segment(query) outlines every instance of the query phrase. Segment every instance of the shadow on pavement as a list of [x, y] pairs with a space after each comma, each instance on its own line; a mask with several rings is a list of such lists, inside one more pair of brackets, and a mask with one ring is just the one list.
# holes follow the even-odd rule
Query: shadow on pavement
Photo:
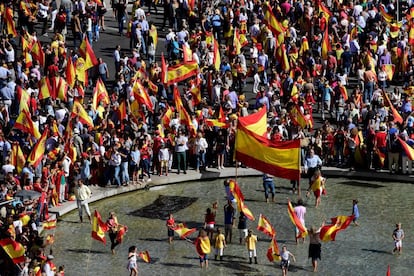
[[102, 254], [108, 254], [108, 251], [88, 250], [90, 249], [67, 249], [65, 250], [70, 252], [77, 253], [85, 253]]
[[342, 182], [337, 183], [339, 184], [353, 186], [363, 187], [372, 188], [384, 188], [385, 186], [372, 183], [363, 182], [355, 181], [344, 181]]

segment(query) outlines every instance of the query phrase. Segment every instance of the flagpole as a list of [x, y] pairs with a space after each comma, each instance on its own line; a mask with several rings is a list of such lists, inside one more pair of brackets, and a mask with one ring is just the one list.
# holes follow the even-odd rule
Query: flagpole
[[300, 185], [301, 171], [301, 145], [298, 152], [299, 168], [299, 174], [297, 186], [298, 186], [298, 197], [302, 196], [301, 195]]

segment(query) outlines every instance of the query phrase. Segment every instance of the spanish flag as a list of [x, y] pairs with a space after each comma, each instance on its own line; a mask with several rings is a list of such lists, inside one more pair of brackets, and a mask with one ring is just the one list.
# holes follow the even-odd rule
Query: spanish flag
[[31, 218], [30, 217], [27, 213], [23, 213], [19, 215], [19, 219], [22, 223], [23, 226], [27, 226]]
[[175, 107], [178, 113], [180, 110], [180, 109], [184, 108], [183, 105], [180, 92], [177, 85], [174, 85], [173, 94], [173, 98]]
[[54, 243], [55, 239], [54, 240], [54, 236], [53, 234], [49, 234], [48, 236], [47, 234], [46, 240], [46, 244], [51, 245]]
[[29, 68], [33, 66], [33, 60], [32, 55], [28, 52], [30, 51], [24, 51], [23, 56], [24, 54], [24, 60], [26, 69], [27, 68]]
[[42, 134], [42, 135], [33, 148], [30, 154], [27, 159], [27, 163], [28, 162], [34, 166], [32, 167], [37, 167], [41, 161], [44, 155], [45, 151], [45, 149], [46, 141], [48, 137], [49, 131], [48, 127], [46, 127]]
[[7, 7], [5, 11], [4, 18], [4, 22], [6, 26], [6, 33], [8, 34], [12, 34], [14, 38], [18, 36], [15, 26], [15, 23], [13, 17], [13, 11], [11, 8]]
[[96, 85], [93, 92], [92, 104], [92, 108], [96, 111], [97, 110], [100, 103], [102, 102], [104, 105], [105, 106], [106, 106], [111, 103], [110, 102], [109, 96], [105, 86], [101, 79], [102, 78], [98, 78]]
[[215, 40], [213, 36], [213, 64], [216, 71], [220, 71], [221, 60], [220, 53], [220, 48], [218, 43], [216, 39]]
[[13, 143], [10, 157], [10, 161], [13, 166], [15, 166], [17, 173], [21, 173], [22, 170], [26, 162], [26, 159], [20, 146], [19, 143]]
[[282, 70], [286, 72], [290, 71], [290, 65], [286, 49], [285, 44], [282, 44], [277, 48], [276, 53], [276, 58], [279, 62], [281, 65]]
[[399, 142], [400, 140], [401, 145], [404, 150], [405, 153], [409, 159], [410, 160], [414, 160], [414, 149], [406, 142], [399, 137], [398, 138]]
[[166, 81], [167, 81], [167, 85], [169, 85], [183, 81], [198, 74], [198, 63], [194, 61], [184, 63], [173, 66], [168, 67]]
[[302, 37], [301, 41], [302, 39], [302, 42], [299, 50], [299, 54], [302, 55], [300, 56], [305, 55], [303, 54], [309, 50], [309, 45], [308, 41], [306, 37]]
[[394, 119], [393, 121], [398, 123], [403, 124], [403, 120], [404, 121], [402, 117], [399, 113], [395, 108], [389, 98], [387, 93], [384, 90], [383, 93], [385, 107], [386, 105], [390, 110], [391, 108], [392, 115]]
[[138, 102], [140, 105], [144, 105], [149, 109], [147, 110], [153, 111], [153, 104], [149, 96], [147, 91], [141, 83], [140, 80], [136, 80], [134, 83], [132, 90], [134, 97]]
[[19, 103], [19, 112], [22, 112], [22, 110], [29, 110], [29, 106], [30, 96], [27, 91], [27, 90], [21, 87], [22, 86], [17, 86], [17, 90], [16, 91]]
[[81, 122], [92, 128], [94, 127], [94, 124], [92, 119], [88, 114], [82, 105], [79, 101], [74, 101], [73, 107], [71, 115], [71, 118], [79, 117], [80, 122]]
[[109, 231], [108, 230], [108, 226], [102, 221], [100, 213], [96, 210], [95, 210], [92, 223], [92, 229], [91, 236], [92, 238], [105, 244], [106, 244], [106, 241], [105, 232]]
[[225, 128], [229, 128], [230, 126], [231, 125], [225, 122], [221, 122], [220, 120], [214, 119], [206, 119], [205, 122], [207, 126], [212, 127]]
[[73, 88], [75, 84], [76, 76], [75, 67], [72, 60], [72, 57], [69, 57], [67, 63], [66, 71], [65, 72], [67, 82], [70, 87]]
[[393, 76], [395, 72], [395, 65], [393, 64], [384, 64], [383, 66], [382, 64], [382, 69], [386, 72], [387, 76], [387, 79], [391, 81], [393, 78]]
[[42, 225], [43, 229], [47, 229], [48, 230], [56, 228], [57, 224], [57, 220], [55, 219], [50, 220], [44, 221]]
[[14, 125], [14, 128], [17, 129], [21, 130], [23, 133], [27, 133], [31, 134], [34, 138], [38, 139], [42, 136], [41, 135], [37, 127], [34, 123], [31, 118], [31, 115], [28, 110], [24, 109], [19, 115]]
[[152, 37], [155, 49], [157, 48], [158, 39], [158, 35], [156, 26], [153, 24], [152, 24], [150, 29], [149, 32], [149, 36]]
[[18, 242], [10, 238], [0, 239], [0, 245], [7, 254], [12, 260], [14, 264], [18, 264], [25, 261], [25, 255], [24, 257], [25, 251], [24, 246]]
[[45, 55], [39, 40], [37, 40], [33, 45], [31, 49], [31, 54], [34, 59], [38, 61], [41, 67], [44, 67], [45, 65]]
[[237, 27], [234, 32], [233, 40], [233, 44], [234, 50], [236, 55], [239, 55], [241, 53], [241, 49], [242, 47], [241, 43], [239, 39], [239, 35], [238, 35], [239, 33]]
[[162, 125], [165, 129], [168, 129], [170, 127], [170, 123], [172, 118], [174, 114], [173, 109], [169, 106], [168, 106], [165, 112], [162, 117], [161, 121]]
[[211, 248], [210, 241], [207, 235], [206, 237], [199, 237], [195, 240], [195, 244], [196, 250], [199, 256], [202, 257], [203, 257], [211, 252]]
[[59, 76], [54, 78], [57, 95], [57, 99], [58, 98], [63, 101], [67, 101], [67, 98], [68, 84], [64, 78]]
[[264, 215], [260, 214], [258, 222], [257, 230], [258, 230], [273, 238], [276, 234], [276, 232], [273, 227], [269, 221]]
[[230, 180], [229, 185], [230, 190], [232, 193], [237, 202], [239, 211], [242, 211], [248, 219], [254, 221], [255, 219], [253, 214], [247, 207], [244, 202], [244, 196], [238, 184], [234, 180]]
[[270, 262], [279, 261], [281, 260], [280, 253], [276, 239], [276, 237], [273, 237], [268, 248], [267, 253], [267, 257]]
[[348, 94], [347, 90], [345, 86], [340, 84], [338, 87], [339, 91], [341, 94], [345, 102], [346, 101], [348, 100]]
[[119, 104], [119, 108], [118, 109], [121, 123], [124, 119], [127, 119], [127, 109], [126, 100], [122, 100]]
[[98, 62], [93, 50], [90, 44], [89, 43], [87, 36], [85, 36], [79, 48], [79, 51], [81, 55], [85, 61], [84, 68], [84, 70], [87, 70], [95, 66], [96, 65], [98, 65]]
[[186, 237], [190, 235], [196, 231], [196, 228], [187, 228], [185, 224], [183, 223], [178, 223], [175, 228], [171, 229], [173, 230], [179, 235], [181, 239], [185, 239]]
[[200, 86], [198, 85], [194, 85], [190, 90], [190, 92], [192, 96], [194, 106], [198, 106], [201, 102], [201, 97]]
[[183, 58], [184, 62], [188, 62], [192, 61], [192, 52], [190, 48], [191, 47], [186, 46], [185, 42], [182, 46], [183, 50]]
[[148, 251], [143, 251], [139, 253], [140, 258], [146, 263], [150, 263], [151, 261], [151, 259]]
[[331, 52], [331, 43], [330, 45], [328, 30], [330, 28], [326, 28], [324, 34], [322, 44], [321, 53], [322, 59], [326, 60], [328, 58], [328, 54], [330, 50]]
[[[238, 124], [236, 138], [235, 151], [236, 149], [236, 159], [242, 162], [246, 165], [250, 167], [275, 176], [292, 180], [299, 180], [300, 176], [300, 140], [296, 140], [279, 142], [273, 142], [267, 139], [267, 137], [260, 136], [249, 130], [240, 120]], [[249, 116], [239, 118], [241, 119], [249, 118]]]
[[320, 239], [325, 242], [330, 241], [335, 241], [335, 239], [337, 232], [344, 230], [347, 228], [354, 218], [354, 215], [350, 216], [338, 216], [330, 219], [332, 224], [323, 226], [321, 229], [320, 234]]
[[323, 15], [326, 19], [328, 23], [329, 18], [332, 17], [332, 13], [321, 1], [319, 4], [319, 13], [323, 13]]
[[277, 36], [278, 35], [285, 32], [287, 30], [286, 29], [277, 19], [273, 13], [269, 3], [265, 3], [263, 6], [264, 19], [265, 23], [272, 32], [274, 34]]
[[390, 34], [391, 38], [395, 38], [399, 36], [400, 29], [402, 26], [402, 22], [397, 22], [399, 23], [391, 23], [389, 24], [390, 30]]
[[60, 148], [58, 147], [57, 147], [52, 150], [48, 152], [47, 156], [49, 160], [54, 161], [56, 160], [60, 152]]
[[118, 243], [122, 243], [124, 235], [125, 235], [128, 230], [128, 227], [125, 225], [120, 225], [118, 229], [118, 234], [117, 232], [116, 240]]
[[182, 107], [182, 108], [179, 109], [180, 118], [180, 122], [181, 124], [186, 126], [190, 133], [191, 137], [195, 137], [197, 133], [197, 130], [194, 125], [191, 118], [186, 109]]
[[239, 117], [238, 121], [238, 125], [239, 124], [248, 130], [260, 136], [267, 137], [267, 112], [266, 108], [261, 108], [258, 112], [250, 114], [249, 116], [241, 117]]
[[46, 76], [44, 76], [39, 82], [39, 94], [38, 96], [39, 100], [45, 99], [51, 97], [51, 92], [52, 90], [49, 78]]
[[393, 20], [393, 16], [389, 14], [385, 11], [385, 6], [382, 4], [379, 5], [379, 10], [382, 16], [387, 23], [391, 23]]
[[87, 70], [86, 63], [85, 59], [81, 57], [78, 57], [74, 65], [75, 71], [76, 79], [84, 84], [87, 84], [88, 80], [88, 74]]
[[288, 201], [288, 213], [290, 218], [292, 222], [296, 227], [299, 231], [297, 238], [302, 238], [306, 237], [308, 233], [307, 230], [300, 220], [297, 216], [291, 203], [290, 198]]

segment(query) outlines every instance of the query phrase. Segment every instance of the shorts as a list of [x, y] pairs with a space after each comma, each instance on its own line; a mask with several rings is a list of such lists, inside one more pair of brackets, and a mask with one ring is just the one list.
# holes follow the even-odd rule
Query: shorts
[[215, 224], [213, 223], [209, 223], [211, 224], [206, 224], [206, 230], [214, 230], [214, 228]]
[[289, 260], [282, 260], [280, 264], [280, 267], [283, 269], [288, 269], [290, 263]]
[[224, 248], [216, 248], [215, 251], [215, 255], [222, 256], [223, 256], [224, 252]]
[[160, 161], [160, 165], [163, 169], [163, 167], [167, 167], [168, 165], [168, 160], [162, 160]]
[[257, 256], [256, 253], [256, 249], [252, 249], [254, 250], [248, 250], [249, 258], [256, 257]]
[[402, 248], [402, 240], [397, 240], [399, 241], [394, 241], [395, 247], [400, 248]]
[[314, 190], [314, 195], [317, 199], [318, 198], [321, 196], [321, 190], [319, 189], [315, 191]]
[[169, 228], [168, 229], [168, 237], [174, 237], [174, 230], [173, 230]]
[[208, 260], [208, 255], [206, 254], [202, 255], [204, 256], [199, 256], [200, 263], [202, 263]]
[[239, 232], [240, 238], [245, 239], [247, 237], [248, 233], [248, 229], [239, 229]]

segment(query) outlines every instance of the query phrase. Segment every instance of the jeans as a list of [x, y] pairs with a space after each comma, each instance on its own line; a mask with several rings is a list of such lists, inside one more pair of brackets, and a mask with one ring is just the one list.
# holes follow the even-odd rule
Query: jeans
[[206, 166], [205, 159], [205, 155], [206, 155], [205, 151], [202, 153], [200, 153], [200, 152], [196, 154], [196, 168], [197, 170], [201, 167], [199, 166]]
[[120, 172], [120, 167], [119, 165], [117, 166], [113, 166], [113, 171], [112, 180], [115, 181], [115, 182], [117, 186], [121, 186], [121, 182], [119, 174]]
[[121, 17], [123, 18], [118, 18], [118, 30], [119, 34], [122, 34], [123, 32], [124, 27], [124, 23], [125, 17]]
[[75, 33], [74, 34], [74, 48], [78, 48], [78, 47], [82, 41], [83, 39], [83, 34], [81, 32], [77, 32]]
[[364, 103], [369, 102], [371, 101], [373, 93], [374, 87], [374, 82], [367, 82], [366, 84], [365, 82], [364, 97]]
[[121, 182], [124, 183], [128, 182], [129, 180], [128, 166], [128, 162], [122, 162], [121, 165]]
[[141, 179], [145, 178], [144, 177], [144, 173], [148, 174], [149, 179], [150, 177], [149, 171], [150, 169], [150, 163], [149, 159], [142, 159], [141, 162]]
[[176, 152], [177, 160], [177, 170], [179, 174], [181, 168], [186, 174], [186, 153], [185, 151], [183, 152]]
[[274, 198], [275, 192], [275, 186], [273, 181], [264, 181], [263, 184], [264, 189], [265, 193], [265, 198], [268, 199], [269, 195], [270, 192], [272, 194], [272, 198]]

